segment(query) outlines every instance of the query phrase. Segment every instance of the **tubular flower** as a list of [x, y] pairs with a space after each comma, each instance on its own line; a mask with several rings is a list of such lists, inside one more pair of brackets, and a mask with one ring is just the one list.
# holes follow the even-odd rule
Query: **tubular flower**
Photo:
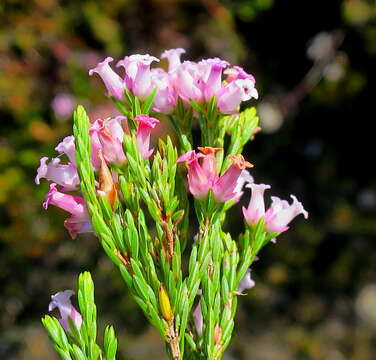
[[216, 165], [216, 159], [215, 154], [218, 152], [223, 150], [222, 148], [206, 147], [199, 147], [198, 149], [204, 154], [202, 162], [202, 167], [205, 172], [207, 177], [213, 184], [217, 181], [218, 177], [218, 171]]
[[211, 186], [211, 182], [203, 168], [201, 166], [198, 160], [204, 156], [203, 154], [197, 153], [193, 150], [183, 155], [178, 158], [177, 163], [186, 162], [188, 166], [188, 174], [187, 174], [189, 190], [193, 196], [199, 199], [202, 199], [206, 197]]
[[77, 234], [80, 233], [92, 232], [92, 228], [88, 212], [87, 211], [85, 200], [81, 197], [76, 196], [59, 192], [56, 188], [56, 183], [51, 183], [49, 191], [46, 196], [43, 206], [46, 211], [49, 205], [53, 205], [60, 208], [65, 211], [71, 214], [71, 216], [65, 220], [64, 225], [69, 232], [72, 238], [76, 238]]
[[247, 185], [246, 187], [251, 189], [252, 193], [248, 208], [243, 207], [242, 210], [247, 223], [251, 226], [256, 225], [261, 218], [265, 215], [264, 192], [266, 189], [270, 189], [270, 185], [260, 184], [252, 184]]
[[152, 80], [150, 68], [151, 63], [155, 61], [159, 62], [159, 59], [148, 54], [143, 55], [135, 54], [136, 55], [127, 56], [122, 60], [117, 63], [117, 67], [123, 66], [125, 70], [125, 79], [126, 88], [141, 99], [144, 100], [150, 93], [153, 89], [152, 84]]
[[302, 213], [305, 219], [309, 218], [308, 217], [308, 213], [294, 195], [290, 195], [293, 200], [293, 204], [289, 204], [286, 200], [282, 200], [277, 197], [272, 197], [272, 203], [270, 207], [265, 214], [265, 226], [266, 230], [270, 233], [280, 233], [288, 230], [289, 228], [287, 225], [297, 216]]
[[240, 282], [238, 287], [238, 291], [241, 295], [242, 294], [244, 290], [250, 289], [254, 287], [255, 286], [255, 282], [251, 277], [251, 269], [249, 268], [243, 278]]
[[[218, 177], [215, 161], [215, 152], [223, 150], [220, 148], [214, 148], [207, 147], [203, 148], [198, 148], [204, 153], [197, 153], [193, 150], [186, 153], [179, 157], [177, 161], [178, 163], [185, 162], [188, 166], [188, 174], [187, 174], [189, 190], [193, 196], [199, 199], [203, 199], [207, 196], [208, 192], [212, 188]], [[200, 157], [203, 159], [201, 165], [199, 162]]]
[[167, 58], [168, 60], [168, 71], [171, 72], [175, 71], [181, 64], [181, 59], [180, 61], [181, 54], [182, 54], [186, 52], [184, 49], [180, 48], [175, 48], [177, 49], [170, 49], [166, 50], [161, 54], [161, 58]]
[[245, 184], [250, 184], [254, 182], [254, 180], [249, 171], [245, 169], [241, 172], [241, 173], [237, 181], [237, 184], [234, 190], [234, 193], [236, 193], [236, 195], [235, 197], [237, 201], [239, 201], [243, 194], [243, 188]]
[[191, 99], [197, 101], [202, 101], [202, 92], [200, 88], [200, 82], [202, 81], [200, 77], [199, 69], [197, 64], [189, 61], [185, 61], [176, 69], [176, 75], [174, 79], [174, 84], [178, 94], [182, 99], [187, 102]]
[[220, 90], [217, 94], [219, 110], [223, 113], [228, 114], [238, 113], [238, 108], [242, 101], [246, 101], [252, 98], [258, 99], [258, 92], [254, 86], [255, 84], [253, 80], [246, 78], [248, 79], [238, 79], [231, 82]]
[[172, 82], [170, 78], [170, 75], [161, 69], [151, 69], [153, 86], [156, 88], [157, 92], [154, 98], [153, 105], [153, 110], [161, 113], [168, 114], [172, 113], [177, 101], [177, 94]]
[[63, 141], [58, 144], [55, 148], [55, 150], [61, 154], [65, 154], [68, 158], [71, 164], [76, 164], [75, 155], [75, 141], [74, 136], [68, 136], [63, 139]]
[[232, 162], [232, 164], [228, 170], [220, 177], [214, 185], [213, 188], [214, 199], [219, 203], [223, 203], [237, 196], [237, 192], [235, 192], [237, 185], [238, 180], [241, 174], [244, 169], [254, 167], [251, 163], [247, 162], [242, 155], [228, 155]]
[[79, 330], [81, 326], [82, 322], [82, 317], [80, 313], [75, 309], [71, 302], [70, 298], [75, 292], [71, 290], [66, 290], [57, 293], [51, 296], [51, 301], [49, 304], [48, 310], [51, 311], [56, 308], [58, 308], [61, 318], [58, 320], [65, 331], [70, 332], [69, 324], [68, 322], [68, 318], [71, 318], [76, 328]]
[[73, 163], [64, 164], [60, 164], [60, 158], [53, 158], [51, 162], [47, 164], [48, 157], [42, 157], [40, 160], [40, 165], [37, 170], [37, 174], [35, 178], [35, 181], [39, 186], [41, 178], [45, 178], [48, 180], [58, 184], [62, 186], [64, 191], [71, 191], [76, 189], [79, 183], [79, 179], [76, 167]]
[[[160, 57], [168, 59], [168, 73], [160, 67], [150, 68], [152, 62], [159, 62], [159, 59], [148, 54], [135, 54], [125, 57], [117, 63], [117, 67], [123, 67], [125, 71], [124, 80], [112, 70], [109, 64], [113, 59], [109, 57], [90, 70], [89, 74], [98, 73], [104, 82], [110, 94], [118, 99], [122, 99], [126, 88], [140, 99], [145, 100], [152, 91], [156, 89], [156, 95], [153, 104], [153, 110], [166, 114], [172, 113], [179, 97], [187, 104], [191, 100], [201, 103], [208, 102], [213, 96], [217, 98], [217, 106], [220, 113], [231, 114], [238, 112], [239, 105], [243, 102], [259, 96], [255, 86], [255, 78], [238, 66], [231, 66], [227, 61], [217, 58], [204, 59], [199, 62], [187, 61], [181, 62], [181, 54], [186, 53], [183, 48], [165, 50]], [[223, 74], [226, 75], [223, 81]]]
[[126, 160], [122, 144], [124, 132], [120, 124], [121, 119], [122, 120], [127, 118], [120, 116], [114, 119], [104, 121], [100, 119], [96, 120], [91, 126], [89, 131], [92, 141], [94, 157], [92, 160], [95, 166], [98, 168], [100, 167], [100, 160], [98, 157], [99, 151], [101, 149], [106, 162], [118, 165], [123, 164]]
[[142, 114], [135, 117], [134, 120], [140, 122], [137, 132], [136, 136], [137, 146], [143, 157], [143, 158], [148, 159], [153, 153], [154, 149], [150, 149], [150, 138], [151, 132], [159, 122], [159, 120], [150, 116]]
[[222, 70], [230, 64], [226, 61], [222, 60], [218, 58], [213, 58], [211, 59], [202, 60], [199, 64], [203, 70], [203, 74], [205, 74], [203, 80], [203, 92], [205, 100], [209, 101], [213, 95], [214, 95], [221, 89], [222, 83]]
[[124, 85], [123, 81], [119, 75], [113, 71], [109, 64], [109, 63], [113, 61], [113, 57], [108, 57], [102, 61], [103, 62], [98, 63], [96, 67], [88, 71], [91, 77], [95, 72], [101, 77], [108, 91], [108, 94], [111, 95], [120, 101], [122, 99], [124, 92]]

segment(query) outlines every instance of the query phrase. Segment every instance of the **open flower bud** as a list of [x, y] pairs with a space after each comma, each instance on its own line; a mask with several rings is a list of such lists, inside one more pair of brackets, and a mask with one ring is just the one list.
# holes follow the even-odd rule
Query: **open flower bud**
[[75, 292], [71, 290], [66, 290], [57, 293], [51, 296], [51, 301], [49, 304], [48, 310], [51, 311], [56, 308], [59, 310], [61, 317], [59, 321], [61, 325], [65, 331], [70, 332], [69, 321], [68, 323], [68, 318], [70, 318], [77, 329], [79, 330], [81, 326], [82, 322], [82, 317], [80, 313], [75, 309], [71, 302], [70, 298]]

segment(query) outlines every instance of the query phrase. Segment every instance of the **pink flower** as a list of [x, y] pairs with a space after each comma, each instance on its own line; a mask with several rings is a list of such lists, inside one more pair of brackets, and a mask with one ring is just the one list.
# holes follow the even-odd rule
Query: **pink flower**
[[112, 136], [121, 142], [123, 142], [124, 134], [124, 130], [127, 126], [127, 118], [124, 116], [119, 115], [121, 116], [117, 116], [114, 118], [106, 119], [105, 121], [105, 125], [109, 130], [111, 132]]
[[58, 320], [65, 331], [70, 332], [70, 328], [69, 326], [68, 319], [70, 317], [78, 331], [81, 327], [82, 321], [82, 317], [80, 313], [75, 309], [71, 302], [70, 297], [75, 293], [71, 290], [66, 290], [57, 293], [51, 296], [51, 301], [49, 304], [48, 310], [51, 311], [57, 307], [60, 313], [61, 319]]
[[[189, 190], [193, 196], [199, 199], [203, 199], [207, 196], [208, 192], [213, 186], [214, 183], [218, 178], [217, 170], [215, 164], [215, 152], [223, 149], [213, 148], [205, 147], [207, 148], [199, 148], [204, 153], [197, 153], [193, 150], [189, 151], [178, 158], [177, 163], [186, 162], [188, 166], [188, 174], [187, 174]], [[200, 158], [203, 158], [202, 164], [198, 163]]]
[[237, 184], [234, 190], [234, 192], [236, 195], [236, 200], [239, 201], [243, 194], [243, 188], [245, 184], [250, 184], [254, 182], [254, 180], [252, 176], [250, 174], [248, 170], [244, 169], [241, 173], [237, 181]]
[[249, 184], [245, 187], [251, 188], [252, 192], [251, 198], [249, 203], [248, 208], [243, 207], [242, 210], [247, 223], [251, 226], [256, 225], [261, 218], [265, 215], [264, 192], [266, 189], [270, 189], [270, 185], [260, 184]]
[[98, 119], [92, 124], [89, 131], [92, 142], [92, 148], [93, 156], [92, 161], [96, 169], [100, 167], [100, 160], [97, 155], [101, 149], [106, 162], [118, 165], [120, 165], [124, 163], [126, 159], [124, 152], [122, 143], [123, 141], [124, 131], [121, 124], [126, 118], [122, 116], [121, 116], [108, 120], [104, 120]]
[[89, 71], [89, 75], [92, 76], [95, 72], [101, 77], [107, 89], [109, 94], [115, 97], [116, 99], [121, 100], [123, 96], [124, 92], [124, 85], [123, 81], [119, 75], [113, 71], [109, 64], [109, 63], [113, 61], [113, 57], [108, 57], [101, 62], [97, 64], [97, 66]]
[[229, 157], [232, 161], [232, 164], [229, 168], [216, 182], [213, 187], [214, 198], [217, 202], [222, 203], [226, 202], [231, 199], [237, 196], [237, 192], [235, 192], [237, 186], [238, 180], [241, 174], [244, 169], [254, 166], [245, 160], [242, 155], [229, 155]]
[[227, 75], [226, 82], [229, 83], [235, 80], [242, 79], [249, 79], [255, 83], [256, 82], [255, 79], [253, 75], [249, 74], [242, 68], [238, 66], [234, 66], [234, 67], [226, 69], [224, 72], [225, 75]]
[[76, 164], [75, 153], [75, 141], [74, 136], [68, 136], [63, 139], [63, 141], [58, 144], [55, 148], [55, 150], [59, 152], [59, 154], [65, 154], [68, 158], [71, 164]]
[[258, 98], [258, 93], [254, 86], [256, 84], [250, 79], [239, 79], [231, 82], [220, 90], [217, 94], [218, 102], [218, 107], [221, 112], [227, 114], [232, 114], [238, 112], [238, 108], [241, 102], [249, 100], [252, 98]]
[[203, 60], [199, 63], [203, 72], [203, 92], [205, 100], [209, 101], [213, 95], [214, 95], [221, 89], [222, 85], [222, 71], [225, 67], [229, 65], [229, 63], [225, 61], [218, 58], [209, 59]]
[[168, 114], [172, 113], [177, 101], [177, 94], [170, 77], [166, 72], [159, 68], [157, 69], [151, 69], [152, 77], [153, 87], [157, 89], [157, 92], [153, 102], [153, 110], [161, 113]]
[[151, 77], [150, 64], [155, 61], [159, 62], [159, 59], [148, 54], [142, 55], [137, 54], [135, 55], [127, 56], [122, 60], [117, 63], [117, 67], [123, 66], [125, 70], [125, 81], [127, 89], [131, 91], [135, 95], [144, 100], [150, 93], [153, 90]]
[[202, 168], [206, 174], [207, 177], [209, 181], [213, 184], [217, 181], [218, 177], [218, 172], [216, 164], [216, 153], [223, 150], [222, 148], [206, 147], [199, 147], [198, 149], [200, 150], [202, 154], [204, 154], [202, 162]]
[[150, 116], [142, 114], [135, 117], [134, 120], [140, 123], [137, 131], [136, 138], [138, 150], [140, 151], [143, 158], [148, 159], [152, 154], [154, 150], [153, 149], [149, 149], [150, 145], [150, 136], [151, 132], [159, 122], [159, 120]]
[[191, 99], [195, 101], [201, 101], [202, 97], [201, 84], [202, 81], [200, 71], [197, 64], [189, 61], [185, 61], [176, 69], [176, 73], [174, 79], [174, 84], [179, 96], [185, 101], [189, 101]]
[[238, 287], [238, 291], [241, 295], [242, 294], [244, 290], [250, 289], [254, 287], [255, 286], [255, 282], [251, 277], [251, 269], [249, 268], [243, 278], [240, 282]]
[[71, 214], [71, 216], [65, 220], [64, 225], [68, 230], [72, 238], [76, 238], [78, 233], [92, 232], [91, 222], [87, 210], [85, 200], [81, 197], [71, 195], [60, 192], [56, 189], [56, 183], [50, 183], [50, 189], [45, 198], [45, 202], [43, 204], [44, 209], [48, 210], [47, 209], [49, 205], [53, 205], [60, 208], [65, 211]]
[[58, 184], [62, 186], [64, 191], [71, 191], [76, 189], [79, 182], [79, 178], [76, 167], [73, 163], [64, 164], [60, 164], [60, 158], [53, 158], [51, 162], [47, 165], [48, 157], [42, 157], [40, 160], [40, 165], [37, 170], [37, 174], [35, 178], [35, 181], [39, 186], [41, 178], [45, 178]]
[[[244, 184], [244, 179], [239, 180], [242, 176], [249, 180], [253, 180], [249, 174], [244, 174], [245, 168], [253, 166], [250, 163], [244, 160], [243, 156], [239, 155], [229, 155], [233, 163], [227, 171], [219, 178], [216, 166], [216, 152], [224, 150], [221, 148], [203, 147], [199, 147], [201, 153], [197, 153], [193, 150], [189, 151], [178, 158], [177, 163], [185, 162], [188, 166], [188, 174], [187, 174], [189, 190], [193, 196], [199, 199], [204, 199], [207, 195], [209, 190], [213, 189], [214, 198], [217, 202], [222, 203], [234, 198], [238, 198], [241, 196], [239, 188], [241, 182], [241, 188]], [[201, 164], [198, 160], [202, 158]]]
[[161, 54], [161, 58], [167, 58], [169, 67], [168, 71], [171, 72], [175, 71], [181, 64], [180, 58], [181, 54], [185, 53], [186, 52], [184, 49], [180, 48], [175, 48], [177, 49], [172, 49], [166, 50]]
[[303, 207], [302, 203], [298, 201], [296, 197], [292, 195], [290, 195], [293, 200], [293, 204], [289, 204], [288, 202], [277, 197], [272, 197], [272, 203], [270, 207], [265, 214], [265, 226], [266, 230], [270, 233], [280, 233], [286, 231], [290, 227], [286, 226], [297, 216], [302, 213], [306, 220], [308, 217], [308, 213]]

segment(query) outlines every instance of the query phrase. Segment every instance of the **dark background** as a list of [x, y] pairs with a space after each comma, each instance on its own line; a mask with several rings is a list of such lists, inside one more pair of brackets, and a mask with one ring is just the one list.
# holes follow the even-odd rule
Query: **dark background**
[[[376, 255], [374, 243], [376, 233], [375, 143], [370, 124], [376, 119], [371, 104], [375, 96], [374, 73], [376, 46], [375, 1], [358, 0], [336, 1], [241, 0], [237, 1], [193, 0], [114, 0], [110, 1], [4, 0], [0, 3], [0, 88], [0, 359], [56, 359], [38, 319], [46, 313], [50, 295], [62, 289], [76, 288], [76, 275], [82, 270], [91, 270], [94, 278], [101, 327], [112, 322], [121, 340], [120, 359], [164, 359], [163, 348], [154, 330], [150, 329], [129, 295], [116, 271], [104, 255], [93, 237], [84, 236], [72, 241], [63, 227], [64, 213], [52, 208], [46, 212], [40, 207], [48, 184], [36, 186], [33, 181], [40, 156], [52, 156], [55, 145], [65, 136], [71, 133], [70, 104], [84, 103], [92, 117], [109, 116], [115, 111], [104, 97], [101, 81], [87, 77], [87, 71], [105, 56], [120, 58], [129, 53], [149, 53], [157, 56], [166, 48], [183, 47], [187, 49], [186, 59], [219, 56], [243, 67], [256, 76], [260, 97], [256, 103], [264, 130], [246, 148], [246, 156], [255, 166], [253, 173], [257, 182], [272, 184], [272, 194], [287, 198], [290, 193], [297, 195], [311, 214], [308, 222], [299, 217], [277, 243], [266, 248], [251, 272], [257, 284], [241, 302], [235, 335], [225, 359], [279, 360], [292, 359], [368, 360], [376, 357]], [[239, 232], [242, 225], [235, 208], [228, 227]], [[68, 94], [68, 106], [56, 106], [62, 94]]]

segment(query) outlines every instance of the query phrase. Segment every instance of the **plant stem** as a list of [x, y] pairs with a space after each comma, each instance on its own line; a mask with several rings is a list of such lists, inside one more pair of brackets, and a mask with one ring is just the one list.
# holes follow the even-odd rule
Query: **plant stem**
[[172, 356], [172, 360], [182, 360], [182, 356], [181, 355], [179, 345], [179, 339], [174, 328], [174, 325], [172, 321], [168, 329], [168, 332], [169, 344]]

